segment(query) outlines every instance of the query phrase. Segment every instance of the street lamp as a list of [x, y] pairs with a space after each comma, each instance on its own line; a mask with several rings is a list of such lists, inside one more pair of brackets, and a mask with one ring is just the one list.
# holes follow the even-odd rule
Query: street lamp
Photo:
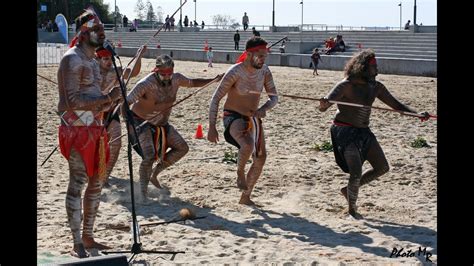
[[179, 31], [180, 32], [182, 32], [182, 0], [180, 0], [180, 19], [178, 23]]
[[114, 2], [114, 10], [115, 8], [114, 15], [114, 31], [117, 31], [117, 9], [116, 0]]
[[275, 0], [273, 0], [273, 4], [272, 19], [272, 29], [275, 30]]
[[398, 6], [400, 7], [400, 30], [402, 30], [402, 2], [400, 2]]
[[301, 33], [303, 30], [303, 0], [301, 0], [300, 5], [301, 3]]
[[413, 22], [415, 28], [417, 24], [416, 23], [416, 0], [414, 0], [414, 21]]
[[197, 21], [196, 12], [196, 0], [193, 0], [195, 4], [195, 20], [193, 21]]

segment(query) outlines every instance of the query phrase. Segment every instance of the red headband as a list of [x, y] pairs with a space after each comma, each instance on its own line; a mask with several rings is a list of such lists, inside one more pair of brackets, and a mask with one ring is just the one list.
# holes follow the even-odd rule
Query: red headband
[[159, 74], [161, 74], [168, 75], [173, 74], [174, 69], [172, 68], [162, 68], [156, 67], [151, 71]]
[[261, 49], [267, 49], [268, 52], [270, 49], [266, 47], [266, 44], [261, 44], [263, 45], [260, 45], [247, 49], [241, 55], [236, 62], [237, 63], [244, 62], [247, 56], [247, 52], [253, 52], [257, 51]]
[[373, 57], [369, 60], [368, 64], [371, 65], [377, 65], [377, 61], [376, 61], [375, 57]]
[[98, 25], [102, 24], [102, 23], [97, 15], [89, 15], [88, 17], [88, 21], [87, 21], [81, 25], [80, 30], [81, 32], [85, 32], [88, 31], [95, 26]]
[[266, 46], [266, 44], [261, 44], [263, 45], [259, 45], [245, 50], [248, 52], [253, 52], [257, 51], [261, 49], [265, 49], [269, 50], [268, 49]]
[[102, 23], [97, 15], [90, 14], [87, 18], [88, 18], [88, 21], [84, 22], [79, 28], [79, 30], [78, 32], [72, 40], [69, 46], [69, 48], [70, 48], [74, 47], [78, 40], [81, 33], [89, 31], [90, 29], [96, 25], [101, 25]]
[[96, 54], [98, 58], [107, 57], [111, 57], [112, 55], [110, 51], [103, 49], [105, 50], [100, 50], [96, 52]]

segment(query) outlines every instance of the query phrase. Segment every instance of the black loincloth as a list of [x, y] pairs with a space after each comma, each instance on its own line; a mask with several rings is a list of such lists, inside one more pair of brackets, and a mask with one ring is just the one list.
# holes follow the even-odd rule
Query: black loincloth
[[233, 122], [237, 119], [243, 118], [247, 123], [249, 121], [249, 117], [241, 114], [237, 112], [229, 110], [224, 110], [224, 114], [223, 121], [225, 129], [224, 133], [224, 137], [227, 142], [235, 146], [240, 149], [240, 146], [235, 139], [231, 136], [230, 131], [230, 127]]
[[[139, 128], [137, 127], [142, 124], [145, 120], [132, 112], [135, 124], [136, 131], [138, 135], [142, 134], [142, 133], [146, 134], [146, 131], [150, 130], [151, 137], [153, 141], [153, 145], [155, 149], [154, 152], [155, 161], [159, 158], [163, 160], [166, 153], [167, 146], [166, 145], [166, 135], [168, 131], [169, 124], [167, 123], [163, 126], [156, 126], [148, 122]], [[133, 149], [143, 158], [143, 154], [142, 150], [138, 148], [138, 145], [133, 145]], [[129, 128], [130, 136], [131, 140], [133, 144], [136, 144], [136, 140], [134, 136], [134, 132], [130, 132]]]
[[350, 126], [346, 126], [338, 125], [333, 124], [330, 129], [331, 137], [332, 144], [336, 162], [341, 169], [346, 173], [349, 173], [349, 169], [345, 160], [344, 156], [344, 152], [346, 148], [349, 144], [354, 143], [358, 149], [360, 156], [362, 165], [366, 160], [368, 151], [371, 145], [372, 141], [376, 140], [375, 135], [371, 132], [370, 128], [358, 128]]

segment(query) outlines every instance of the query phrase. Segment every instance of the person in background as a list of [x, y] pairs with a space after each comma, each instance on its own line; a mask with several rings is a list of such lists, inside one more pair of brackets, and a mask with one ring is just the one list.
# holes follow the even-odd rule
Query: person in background
[[212, 47], [209, 47], [208, 51], [207, 51], [208, 67], [213, 67], [212, 63], [213, 59], [213, 54]]
[[314, 48], [313, 52], [311, 56], [312, 63], [313, 69], [313, 76], [318, 75], [319, 75], [317, 71], [318, 70], [318, 66], [319, 62], [321, 59], [321, 57], [319, 53], [319, 49], [318, 48]]
[[239, 47], [240, 35], [238, 30], [236, 30], [236, 33], [234, 35], [234, 50], [239, 50]]

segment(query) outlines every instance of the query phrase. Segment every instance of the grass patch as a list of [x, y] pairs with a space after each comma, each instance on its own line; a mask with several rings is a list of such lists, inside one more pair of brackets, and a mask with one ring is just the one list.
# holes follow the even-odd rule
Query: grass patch
[[423, 137], [418, 136], [415, 140], [410, 143], [410, 146], [414, 148], [420, 148], [427, 147], [431, 147]]
[[222, 162], [230, 164], [232, 163], [236, 164], [237, 163], [238, 153], [231, 150], [228, 150], [224, 152], [224, 159], [223, 157]]
[[317, 150], [315, 151], [332, 152], [333, 150], [333, 146], [331, 142], [327, 141], [324, 141], [320, 144], [317, 143], [313, 144], [312, 149]]

